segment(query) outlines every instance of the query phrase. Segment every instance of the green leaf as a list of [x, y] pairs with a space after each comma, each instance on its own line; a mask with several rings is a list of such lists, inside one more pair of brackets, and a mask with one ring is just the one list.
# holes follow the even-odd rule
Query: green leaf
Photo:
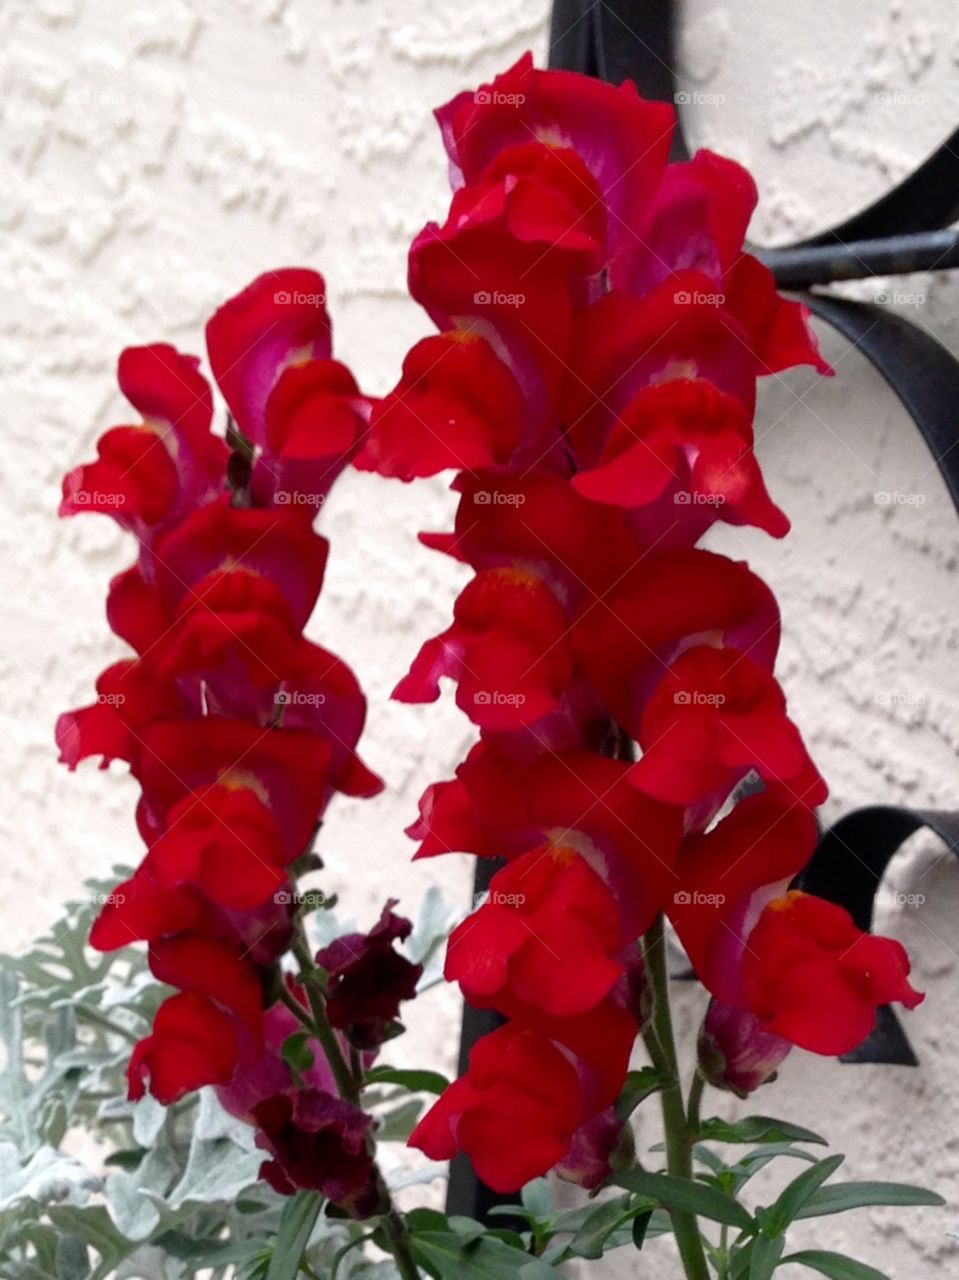
[[781, 1235], [826, 1180], [840, 1167], [845, 1157], [841, 1155], [835, 1155], [818, 1162], [800, 1174], [788, 1184], [774, 1203], [757, 1216], [761, 1222], [764, 1235]]
[[441, 1280], [558, 1280], [558, 1272], [540, 1259], [531, 1259], [528, 1255], [496, 1238], [486, 1235], [467, 1243], [454, 1232], [427, 1232], [410, 1235], [410, 1248], [417, 1263]]
[[785, 1121], [757, 1115], [730, 1122], [718, 1117], [702, 1121], [696, 1136], [699, 1140], [749, 1144], [805, 1142], [828, 1145], [827, 1140], [812, 1131]]
[[648, 1210], [638, 1214], [633, 1220], [632, 1227], [632, 1238], [634, 1247], [640, 1251], [643, 1249], [646, 1237], [653, 1215], [653, 1210]]
[[770, 1280], [783, 1253], [785, 1241], [782, 1235], [774, 1237], [760, 1236], [753, 1241], [750, 1259], [749, 1280]]
[[601, 1258], [611, 1237], [619, 1227], [631, 1222], [641, 1215], [645, 1216], [647, 1225], [655, 1204], [651, 1199], [631, 1205], [627, 1196], [606, 1201], [594, 1208], [584, 1221], [568, 1245], [569, 1254], [592, 1260]]
[[616, 1116], [621, 1123], [625, 1122], [633, 1112], [645, 1099], [663, 1088], [671, 1082], [669, 1077], [662, 1074], [652, 1067], [644, 1067], [628, 1073], [622, 1090], [615, 1104]]
[[376, 1137], [379, 1142], [396, 1141], [405, 1142], [413, 1131], [423, 1107], [422, 1101], [416, 1098], [411, 1098], [389, 1111], [379, 1116]]
[[364, 1083], [368, 1085], [381, 1084], [393, 1084], [401, 1086], [412, 1092], [426, 1092], [440, 1095], [451, 1083], [442, 1073], [424, 1069], [399, 1069], [384, 1065], [373, 1068], [366, 1073]]
[[284, 1040], [281, 1049], [281, 1057], [296, 1071], [302, 1073], [307, 1071], [314, 1065], [314, 1055], [309, 1046], [310, 1034], [305, 1030], [293, 1033]]
[[267, 1274], [267, 1280], [295, 1280], [300, 1270], [300, 1263], [316, 1222], [322, 1203], [321, 1195], [311, 1191], [303, 1191], [294, 1196], [286, 1205], [281, 1218], [279, 1231]]
[[828, 1215], [866, 1206], [942, 1206], [947, 1202], [935, 1192], [916, 1186], [891, 1182], [862, 1181], [845, 1183], [819, 1189], [795, 1216], [797, 1219]]
[[683, 1209], [711, 1220], [750, 1232], [755, 1230], [755, 1223], [743, 1206], [718, 1188], [662, 1173], [654, 1174], [641, 1170], [631, 1170], [613, 1177], [612, 1183], [648, 1197], [668, 1208]]
[[782, 1266], [793, 1262], [819, 1272], [830, 1280], [890, 1280], [886, 1274], [866, 1264], [834, 1252], [814, 1250], [808, 1250], [789, 1255], [782, 1259]]
[[553, 1210], [553, 1199], [548, 1180], [544, 1178], [537, 1178], [526, 1184], [521, 1190], [520, 1197], [523, 1208], [536, 1219], [547, 1219]]

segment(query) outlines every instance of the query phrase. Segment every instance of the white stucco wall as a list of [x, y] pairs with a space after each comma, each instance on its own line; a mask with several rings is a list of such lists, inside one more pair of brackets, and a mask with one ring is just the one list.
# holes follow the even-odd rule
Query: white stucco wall
[[[51, 731], [57, 711], [88, 700], [94, 676], [117, 653], [102, 616], [106, 581], [130, 559], [129, 546], [106, 520], [56, 521], [60, 473], [89, 456], [98, 433], [124, 416], [112, 371], [122, 345], [161, 339], [198, 352], [208, 310], [264, 268], [295, 263], [319, 266], [328, 277], [339, 353], [374, 393], [390, 386], [405, 350], [429, 325], [404, 294], [405, 248], [414, 231], [445, 207], [445, 164], [428, 108], [508, 64], [526, 46], [545, 56], [547, 0], [422, 0], [160, 0], [138, 7], [119, 0], [7, 0], [0, 10], [3, 182], [0, 206], [0, 370], [4, 421], [0, 526], [5, 574], [0, 672], [0, 769], [7, 782], [0, 881], [0, 946], [23, 946], [87, 876], [140, 856], [132, 819], [134, 790], [121, 772], [68, 774], [56, 764]], [[913, 427], [857, 351], [826, 335], [837, 378], [826, 384], [798, 371], [764, 387], [757, 429], [771, 487], [796, 524], [786, 545], [731, 531], [716, 544], [748, 556], [781, 596], [786, 634], [781, 670], [795, 712], [833, 789], [830, 813], [879, 799], [956, 806], [959, 736], [959, 524]], [[958, 50], [949, 0], [888, 4], [811, 0], [792, 6], [695, 0], [685, 7], [684, 71], [691, 136], [750, 164], [764, 194], [753, 232], [760, 241], [786, 240], [850, 212], [908, 170], [953, 124], [959, 104]], [[339, 804], [327, 824], [323, 855], [346, 902], [363, 922], [398, 888], [410, 908], [435, 876], [466, 900], [468, 865], [410, 867], [403, 833], [422, 788], [462, 756], [472, 732], [448, 701], [422, 710], [389, 703], [386, 695], [423, 638], [442, 627], [457, 585], [455, 571], [414, 541], [418, 528], [443, 528], [451, 503], [440, 483], [403, 487], [351, 474], [338, 485], [322, 526], [334, 548], [314, 633], [354, 663], [373, 704], [364, 754], [391, 786], [376, 802]], [[809, 1119], [848, 1152], [851, 1176], [897, 1176], [959, 1191], [958, 867], [931, 839], [917, 838], [896, 887], [926, 897], [921, 907], [889, 906], [883, 923], [911, 948], [927, 1002], [907, 1023], [922, 1069], [845, 1067], [796, 1052], [760, 1110]], [[825, 1221], [814, 1237], [822, 1247], [848, 1247], [903, 1280], [956, 1274], [959, 1254], [943, 1232], [959, 1226], [959, 1213], [866, 1211]], [[415, 1011], [406, 1052], [424, 1064], [453, 1061], [457, 1004], [446, 990]], [[915, 277], [894, 287], [924, 297], [908, 313], [954, 348], [956, 279]], [[921, 494], [922, 503], [882, 506], [876, 492]], [[699, 996], [683, 993], [681, 1018], [691, 1032]], [[602, 1274], [640, 1275], [634, 1260]]]

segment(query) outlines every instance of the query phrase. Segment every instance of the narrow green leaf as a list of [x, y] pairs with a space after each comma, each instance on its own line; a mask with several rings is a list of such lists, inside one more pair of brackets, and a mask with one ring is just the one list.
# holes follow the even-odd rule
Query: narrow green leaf
[[304, 1191], [294, 1196], [285, 1207], [281, 1219], [275, 1246], [267, 1273], [267, 1280], [295, 1280], [299, 1272], [302, 1257], [311, 1235], [321, 1208], [322, 1199], [316, 1192]]
[[763, 1232], [767, 1235], [777, 1235], [782, 1234], [820, 1187], [842, 1165], [845, 1156], [835, 1155], [818, 1162], [804, 1171], [789, 1183], [774, 1203], [765, 1210], [763, 1217]]
[[886, 1274], [864, 1263], [834, 1252], [814, 1250], [808, 1250], [789, 1255], [782, 1259], [782, 1265], [794, 1263], [816, 1271], [832, 1280], [890, 1280]]
[[445, 1280], [518, 1280], [558, 1280], [558, 1273], [546, 1263], [510, 1246], [499, 1239], [487, 1235], [468, 1242], [453, 1232], [427, 1232], [410, 1235], [410, 1247], [416, 1262], [431, 1274]]
[[916, 1186], [891, 1182], [862, 1181], [838, 1184], [817, 1190], [796, 1215], [796, 1219], [828, 1215], [866, 1206], [942, 1206], [947, 1202], [935, 1192]]
[[670, 1083], [669, 1078], [650, 1066], [628, 1072], [623, 1088], [615, 1105], [617, 1119], [622, 1123], [626, 1121], [632, 1113], [644, 1100]]
[[749, 1232], [755, 1230], [755, 1223], [744, 1207], [731, 1197], [715, 1187], [693, 1182], [667, 1174], [654, 1174], [641, 1170], [631, 1170], [612, 1178], [613, 1184], [649, 1197], [668, 1208], [683, 1209], [717, 1222], [736, 1227]]
[[595, 1207], [575, 1234], [568, 1247], [572, 1255], [592, 1260], [601, 1258], [607, 1246], [609, 1239], [619, 1227], [633, 1220], [639, 1215], [645, 1215], [647, 1222], [656, 1203], [651, 1200], [630, 1205], [625, 1197], [606, 1201]]
[[770, 1237], [766, 1236], [759, 1236], [754, 1240], [750, 1259], [749, 1280], [770, 1280], [784, 1251], [785, 1241], [783, 1236]]
[[397, 1069], [384, 1064], [373, 1068], [366, 1073], [364, 1083], [368, 1085], [381, 1084], [393, 1084], [401, 1086], [412, 1092], [426, 1092], [440, 1095], [449, 1085], [449, 1080], [441, 1073], [424, 1069]]
[[812, 1131], [786, 1121], [757, 1115], [748, 1117], [732, 1122], [716, 1117], [702, 1121], [696, 1136], [700, 1140], [748, 1144], [805, 1142], [828, 1145], [826, 1139]]
[[314, 1064], [314, 1055], [308, 1044], [310, 1037], [306, 1029], [292, 1034], [284, 1040], [281, 1049], [281, 1057], [298, 1072], [307, 1072]]
[[553, 1210], [553, 1199], [548, 1180], [544, 1178], [537, 1178], [526, 1184], [522, 1189], [520, 1195], [521, 1202], [525, 1210], [539, 1220], [548, 1218]]
[[638, 1250], [642, 1250], [644, 1245], [647, 1233], [653, 1214], [653, 1210], [648, 1210], [638, 1214], [633, 1220], [632, 1229], [633, 1245]]

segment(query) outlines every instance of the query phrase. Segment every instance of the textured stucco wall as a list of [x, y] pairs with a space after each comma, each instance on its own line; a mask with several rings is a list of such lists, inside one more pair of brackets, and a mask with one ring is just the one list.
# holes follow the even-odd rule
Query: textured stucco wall
[[[1, 946], [23, 946], [86, 876], [139, 856], [132, 818], [134, 789], [121, 773], [69, 775], [56, 765], [50, 735], [57, 710], [87, 701], [95, 674], [118, 652], [102, 618], [106, 580], [129, 560], [129, 546], [104, 519], [56, 523], [60, 473], [90, 455], [97, 433], [125, 416], [112, 376], [120, 347], [161, 338], [198, 352], [208, 310], [263, 268], [295, 262], [320, 266], [328, 278], [339, 353], [374, 393], [390, 386], [404, 351], [429, 325], [403, 293], [406, 243], [445, 204], [445, 165], [427, 108], [509, 63], [525, 46], [545, 55], [546, 1], [455, 3], [451, 0], [157, 0], [145, 7], [114, 0], [7, 0], [0, 10], [4, 190], [0, 210], [0, 368], [4, 425], [0, 527], [6, 573], [0, 670], [0, 766], [9, 786], [2, 812]], [[955, 805], [959, 727], [958, 524], [915, 431], [862, 358], [842, 340], [825, 338], [839, 377], [825, 384], [801, 372], [773, 380], [763, 391], [757, 430], [771, 485], [796, 524], [786, 545], [728, 531], [715, 544], [748, 557], [779, 593], [787, 631], [780, 673], [833, 792], [831, 812], [879, 799]], [[947, 0], [915, 0], [910, 6], [812, 0], [793, 6], [695, 2], [686, 6], [683, 57], [690, 135], [751, 165], [764, 194], [753, 232], [768, 243], [815, 229], [877, 195], [941, 137], [959, 107], [955, 30]], [[458, 582], [455, 571], [415, 543], [416, 529], [443, 527], [452, 504], [440, 482], [410, 489], [351, 474], [339, 485], [323, 519], [334, 553], [313, 633], [353, 662], [372, 699], [365, 754], [391, 785], [374, 803], [339, 803], [327, 823], [323, 854], [352, 912], [369, 922], [388, 891], [412, 905], [435, 876], [466, 901], [468, 866], [410, 868], [403, 831], [423, 787], [463, 754], [472, 732], [448, 701], [422, 710], [388, 703], [387, 694], [421, 639], [442, 627]], [[931, 840], [916, 838], [892, 888], [925, 898], [918, 908], [887, 894], [884, 926], [910, 946], [928, 1001], [907, 1023], [923, 1069], [846, 1068], [796, 1052], [760, 1109], [793, 1116], [809, 1106], [857, 1176], [901, 1176], [959, 1190], [957, 963], [959, 870]], [[940, 1212], [866, 1212], [826, 1221], [814, 1237], [824, 1247], [851, 1247], [903, 1280], [956, 1274], [959, 1258]], [[423, 1063], [453, 1060], [456, 1002], [442, 990], [415, 1011], [405, 1051]], [[894, 285], [910, 315], [954, 347], [956, 282], [919, 277]], [[692, 990], [681, 995], [681, 1020], [691, 1033], [700, 1000]], [[609, 1276], [649, 1274], [634, 1260], [604, 1269]], [[920, 495], [909, 502], [883, 503], [877, 493]]]

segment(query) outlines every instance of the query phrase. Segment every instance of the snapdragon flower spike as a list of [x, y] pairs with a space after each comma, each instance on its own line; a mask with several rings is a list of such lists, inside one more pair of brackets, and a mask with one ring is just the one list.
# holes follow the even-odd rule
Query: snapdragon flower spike
[[[784, 536], [789, 522], [769, 495], [753, 447], [757, 378], [803, 362], [827, 373], [801, 305], [778, 298], [770, 273], [742, 249], [756, 188], [740, 166], [706, 151], [681, 165], [666, 165], [672, 112], [634, 93], [569, 73], [535, 70], [528, 56], [476, 93], [463, 93], [438, 112], [454, 193], [448, 217], [416, 237], [410, 252], [410, 290], [442, 332], [413, 348], [396, 389], [375, 410], [357, 465], [406, 480], [454, 467], [460, 500], [454, 532], [420, 535], [427, 545], [473, 568], [447, 630], [424, 645], [394, 696], [433, 701], [445, 676], [457, 682], [457, 702], [479, 729], [480, 741], [452, 780], [429, 787], [410, 832], [424, 857], [455, 851], [508, 859], [487, 899], [450, 938], [446, 971], [473, 1004], [500, 1010], [508, 1024], [475, 1046], [468, 1071], [421, 1121], [411, 1141], [437, 1159], [465, 1150], [485, 1182], [505, 1191], [552, 1167], [596, 1187], [618, 1158], [620, 1129], [613, 1110], [644, 1010], [636, 944], [661, 911], [669, 913], [701, 979], [762, 1041], [765, 1067], [788, 1040], [825, 1052], [867, 1030], [876, 999], [910, 996], [898, 954], [877, 939], [874, 979], [836, 949], [846, 926], [788, 891], [816, 836], [812, 810], [827, 794], [773, 675], [781, 622], [772, 592], [743, 565], [694, 547], [716, 520]], [[838, 990], [839, 1029], [824, 1017], [821, 1032], [789, 980], [792, 960]], [[767, 790], [709, 829], [739, 783], [756, 773]], [[767, 1069], [742, 1060], [740, 1080]]]
[[[117, 428], [101, 439], [99, 460], [67, 477], [63, 513], [107, 509], [140, 540], [139, 560], [110, 584], [107, 613], [111, 627], [137, 654], [108, 668], [97, 681], [97, 703], [61, 716], [56, 729], [62, 758], [72, 769], [86, 756], [125, 760], [142, 790], [136, 818], [148, 849], [138, 869], [108, 897], [91, 930], [91, 945], [106, 952], [144, 940], [153, 974], [176, 990], [159, 1008], [152, 1031], [135, 1047], [128, 1069], [130, 1097], [151, 1093], [165, 1104], [207, 1084], [220, 1088], [236, 1114], [267, 1127], [276, 1158], [264, 1174], [285, 1191], [296, 1185], [298, 1159], [282, 1157], [301, 1141], [316, 1152], [345, 1150], [355, 1175], [338, 1184], [327, 1168], [322, 1188], [358, 1212], [368, 1212], [378, 1191], [369, 1183], [368, 1118], [334, 1096], [333, 1072], [316, 1044], [312, 1066], [294, 1078], [281, 1047], [297, 1018], [275, 1000], [279, 961], [295, 934], [292, 866], [309, 848], [333, 791], [370, 796], [383, 786], [355, 754], [365, 717], [365, 700], [350, 667], [302, 634], [322, 587], [329, 545], [311, 529], [316, 512], [366, 432], [371, 406], [345, 367], [332, 359], [322, 277], [298, 268], [262, 276], [218, 312], [207, 329], [211, 364], [234, 417], [230, 439], [242, 451], [228, 460], [227, 444], [210, 433], [213, 396], [195, 361], [164, 345], [128, 350], [120, 359], [120, 387], [143, 416], [143, 426]], [[299, 1082], [309, 1090], [310, 1106], [298, 1112], [290, 1097]], [[288, 995], [305, 1006], [305, 997], [288, 984]]]

